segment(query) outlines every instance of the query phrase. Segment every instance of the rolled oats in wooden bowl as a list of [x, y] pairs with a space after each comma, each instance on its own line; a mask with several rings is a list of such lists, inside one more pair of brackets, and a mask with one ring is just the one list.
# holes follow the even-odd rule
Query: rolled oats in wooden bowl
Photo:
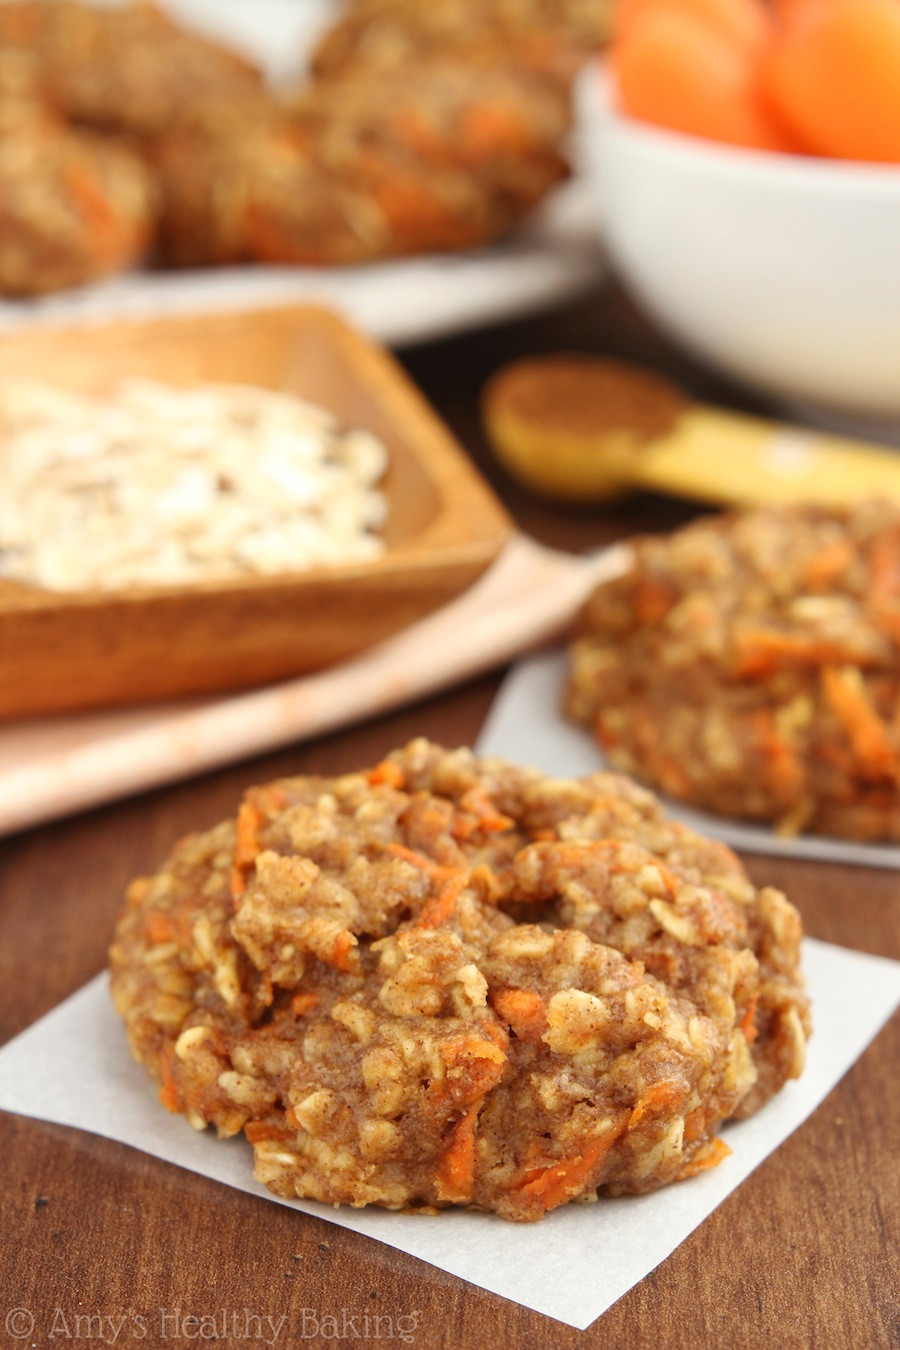
[[[7, 490], [0, 505], [0, 718], [249, 687], [316, 670], [361, 651], [445, 603], [474, 581], [494, 559], [511, 531], [506, 515], [459, 445], [388, 353], [329, 312], [308, 306], [132, 321], [60, 329], [36, 327], [0, 339], [0, 449]], [[35, 387], [36, 377], [53, 384], [53, 393]]]
[[377, 485], [388, 467], [387, 449], [367, 430], [342, 428], [328, 410], [289, 394], [241, 385], [205, 383], [184, 389], [148, 380], [129, 380], [104, 396], [80, 394], [41, 384], [14, 385], [0, 400], [0, 467], [5, 488], [0, 504], [0, 576], [57, 591], [118, 590], [130, 586], [187, 583], [283, 572], [320, 564], [365, 561], [381, 555], [387, 502]]

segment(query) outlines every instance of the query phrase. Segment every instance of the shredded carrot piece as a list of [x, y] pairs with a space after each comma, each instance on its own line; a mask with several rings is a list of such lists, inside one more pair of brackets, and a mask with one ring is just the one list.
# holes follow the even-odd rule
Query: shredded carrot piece
[[506, 1064], [507, 1034], [498, 1026], [482, 1026], [483, 1037], [471, 1032], [450, 1038], [439, 1050], [446, 1069], [445, 1075], [432, 1081], [428, 1089], [428, 1110], [444, 1117], [451, 1112], [465, 1110], [474, 1104], [482, 1102], [485, 1096], [501, 1080]]
[[900, 602], [894, 601], [893, 606], [889, 609], [886, 603], [882, 602], [874, 610], [876, 622], [879, 628], [885, 632], [895, 643], [900, 644]]
[[662, 789], [669, 795], [675, 797], [683, 797], [689, 795], [691, 790], [691, 780], [689, 776], [678, 762], [670, 757], [660, 755], [656, 752], [654, 759], [654, 766]]
[[350, 954], [357, 945], [357, 940], [350, 930], [345, 929], [337, 934], [328, 963], [334, 966], [338, 971], [348, 972], [351, 968]]
[[472, 870], [470, 877], [470, 884], [479, 890], [480, 898], [491, 904], [498, 902], [505, 893], [505, 889], [500, 879], [490, 866], [485, 863], [479, 863]]
[[769, 787], [781, 796], [792, 798], [801, 790], [805, 776], [801, 761], [786, 739], [777, 732], [773, 715], [769, 709], [758, 709], [752, 715], [752, 723], [765, 760], [765, 774]]
[[290, 1005], [292, 1012], [298, 1017], [304, 1015], [318, 1005], [320, 999], [318, 994], [310, 992], [301, 992], [294, 995], [291, 1000]]
[[454, 1126], [439, 1164], [435, 1180], [438, 1199], [452, 1203], [467, 1203], [471, 1198], [474, 1183], [475, 1161], [475, 1134], [478, 1115], [484, 1099], [483, 1095], [468, 1108], [463, 1116]]
[[742, 678], [767, 678], [786, 666], [820, 665], [824, 662], [845, 659], [847, 650], [838, 642], [820, 637], [792, 634], [766, 629], [746, 628], [734, 634], [734, 655], [736, 674]]
[[893, 530], [880, 535], [873, 541], [869, 555], [871, 578], [870, 594], [876, 602], [900, 595], [900, 531]]
[[314, 244], [291, 231], [280, 217], [259, 207], [257, 203], [249, 202], [238, 220], [242, 223], [250, 247], [254, 255], [265, 261], [281, 260], [304, 264], [320, 263], [321, 259]]
[[856, 761], [849, 746], [823, 742], [817, 748], [817, 755], [823, 762], [832, 765], [848, 775], [854, 775], [857, 768]]
[[234, 860], [238, 866], [247, 866], [255, 859], [260, 847], [258, 833], [263, 821], [263, 816], [256, 802], [245, 800], [240, 805], [237, 816], [237, 840]]
[[864, 765], [878, 772], [888, 772], [896, 765], [897, 757], [890, 743], [887, 728], [872, 705], [859, 670], [853, 666], [836, 667], [830, 666], [822, 669], [821, 682], [825, 699], [849, 737], [854, 751]]
[[232, 895], [235, 899], [246, 890], [246, 874], [260, 850], [259, 830], [265, 818], [262, 812], [255, 802], [245, 799], [238, 809], [236, 826], [237, 834], [231, 877], [231, 887]]
[[806, 584], [815, 590], [828, 588], [853, 562], [855, 554], [851, 543], [845, 538], [838, 538], [824, 546], [807, 561], [805, 572]]
[[499, 832], [509, 829], [514, 823], [512, 819], [499, 811], [482, 787], [473, 787], [459, 798], [459, 808], [475, 817], [474, 822], [458, 818], [453, 827], [452, 834], [457, 838], [467, 838], [476, 831]]
[[680, 1085], [670, 1080], [663, 1080], [650, 1086], [633, 1108], [627, 1122], [627, 1128], [631, 1129], [638, 1125], [646, 1114], [675, 1105], [683, 1095], [683, 1090]]
[[465, 1112], [451, 1131], [437, 1171], [436, 1182], [439, 1199], [462, 1204], [470, 1199], [474, 1182], [475, 1134], [478, 1116], [487, 1095], [501, 1079], [506, 1063], [507, 1034], [497, 1023], [486, 1021], [480, 1025], [481, 1035], [470, 1032], [451, 1038], [441, 1048], [440, 1052], [447, 1069], [445, 1077], [434, 1082], [429, 1092], [437, 1109], [443, 1112], [451, 1108]]
[[148, 940], [153, 944], [157, 944], [165, 942], [171, 938], [172, 934], [170, 915], [156, 911], [150, 911], [145, 918], [145, 929]]
[[422, 109], [414, 107], [396, 110], [392, 118], [393, 129], [399, 140], [404, 141], [411, 147], [431, 157], [438, 153], [447, 138], [438, 135], [437, 130], [426, 117]]
[[623, 738], [604, 723], [602, 712], [593, 719], [592, 728], [594, 736], [601, 748], [608, 752], [614, 750]]
[[273, 814], [283, 808], [286, 804], [287, 796], [284, 785], [278, 781], [264, 786], [254, 788], [254, 798], [263, 813]]
[[111, 260], [117, 257], [124, 243], [120, 225], [110, 201], [95, 176], [84, 166], [71, 166], [66, 174], [66, 187], [86, 223], [90, 225], [93, 239], [103, 257]]
[[367, 775], [367, 780], [372, 786], [386, 785], [396, 789], [402, 789], [405, 784], [405, 774], [401, 767], [391, 760], [385, 759], [375, 766]]
[[391, 842], [386, 845], [386, 850], [394, 856], [402, 859], [420, 868], [428, 874], [437, 879], [448, 879], [457, 875], [460, 870], [458, 867], [450, 867], [439, 864], [426, 856], [399, 843]]
[[467, 157], [487, 157], [514, 148], [525, 153], [530, 147], [532, 138], [527, 127], [514, 109], [498, 101], [493, 104], [472, 105], [465, 110], [459, 130], [461, 144], [465, 146]]
[[708, 1124], [707, 1107], [699, 1106], [685, 1116], [684, 1133], [684, 1143], [688, 1144], [696, 1141], [704, 1132]]
[[732, 1151], [719, 1137], [715, 1137], [710, 1143], [699, 1150], [685, 1165], [677, 1175], [676, 1180], [686, 1180], [704, 1171], [709, 1170], [717, 1166], [727, 1157], [731, 1155]]
[[446, 881], [437, 895], [431, 897], [425, 904], [415, 920], [416, 927], [433, 928], [441, 927], [451, 916], [455, 910], [457, 902], [469, 879], [468, 869], [461, 869]]
[[145, 931], [148, 941], [154, 945], [175, 940], [177, 935], [177, 927], [172, 915], [162, 911], [148, 911], [145, 920]]
[[551, 857], [555, 865], [574, 867], [580, 867], [585, 863], [596, 859], [601, 856], [607, 859], [611, 870], [615, 870], [617, 866], [615, 855], [620, 854], [624, 846], [623, 841], [613, 839], [603, 840], [575, 840], [554, 838], [546, 842], [548, 846], [539, 850], [542, 856]]
[[277, 1124], [258, 1120], [247, 1121], [244, 1127], [244, 1135], [251, 1144], [268, 1140], [286, 1141], [293, 1138], [296, 1131]]
[[544, 999], [535, 992], [523, 989], [511, 988], [499, 991], [492, 997], [492, 1005], [500, 1017], [507, 1021], [518, 1039], [537, 1043], [547, 1028], [547, 1007]]
[[480, 1029], [490, 1038], [481, 1037], [473, 1032], [454, 1037], [445, 1042], [440, 1049], [441, 1057], [450, 1069], [469, 1062], [483, 1061], [502, 1068], [505, 1061], [504, 1037], [499, 1028], [485, 1026]]
[[495, 1046], [500, 1048], [505, 1055], [509, 1042], [508, 1035], [503, 1027], [494, 1022], [483, 1022], [480, 1025], [482, 1031]]
[[380, 177], [371, 184], [374, 198], [387, 220], [389, 227], [401, 237], [411, 242], [420, 243], [428, 239], [435, 228], [446, 229], [455, 224], [449, 206], [436, 192], [426, 193], [421, 182], [394, 177], [389, 179]]
[[428, 800], [420, 795], [412, 797], [410, 806], [402, 818], [403, 823], [417, 832], [419, 837], [427, 841], [432, 837], [436, 838], [450, 829], [454, 819], [456, 810], [455, 805], [447, 799]]
[[677, 596], [671, 587], [656, 578], [648, 577], [643, 579], [636, 585], [632, 604], [638, 621], [641, 625], [653, 625], [661, 621], [670, 610]]
[[[540, 855], [552, 857], [554, 863], [560, 866], [578, 867], [588, 860], [597, 846], [593, 841], [575, 841], [554, 838], [548, 841], [549, 848], [540, 850]], [[610, 841], [613, 846], [618, 842]]]
[[162, 1084], [159, 1091], [159, 1101], [169, 1111], [176, 1114], [179, 1110], [179, 1091], [173, 1074], [173, 1051], [168, 1047], [163, 1053], [161, 1064]]
[[740, 1026], [748, 1045], [753, 1043], [757, 1038], [759, 1034], [755, 1022], [758, 1000], [755, 994], [751, 999], [741, 1021]]
[[619, 1137], [623, 1127], [619, 1126], [600, 1135], [596, 1135], [586, 1140], [582, 1147], [581, 1152], [557, 1164], [528, 1172], [520, 1183], [513, 1188], [514, 1193], [541, 1199], [545, 1210], [551, 1210], [566, 1202], [584, 1189], [588, 1179]]

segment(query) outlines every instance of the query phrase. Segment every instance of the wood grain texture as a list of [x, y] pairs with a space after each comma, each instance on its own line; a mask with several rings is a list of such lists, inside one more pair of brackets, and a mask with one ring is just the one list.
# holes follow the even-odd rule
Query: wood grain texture
[[[288, 1320], [291, 1345], [399, 1344], [399, 1319], [415, 1315], [415, 1347], [634, 1350], [880, 1350], [900, 1344], [897, 1268], [900, 1171], [897, 1167], [899, 1019], [893, 1020], [817, 1111], [675, 1253], [583, 1333], [546, 1319], [375, 1242], [186, 1173], [116, 1144], [53, 1126], [0, 1115], [0, 1147], [4, 1161], [0, 1247], [0, 1346], [72, 1343], [62, 1334], [46, 1339], [58, 1308], [72, 1322], [76, 1314], [146, 1319], [143, 1345], [183, 1347], [171, 1317], [228, 1310]], [[387, 749], [420, 732], [454, 745], [475, 739], [498, 683], [491, 676], [338, 734], [26, 833], [0, 844], [0, 1037], [9, 1038], [100, 970], [123, 887], [131, 876], [156, 865], [179, 833], [213, 823], [233, 810], [244, 785], [287, 772], [337, 772], [377, 760]], [[750, 405], [663, 347], [615, 290], [558, 313], [409, 353], [405, 362], [491, 477], [520, 525], [548, 543], [582, 549], [637, 530], [670, 527], [697, 510], [643, 494], [606, 513], [548, 508], [507, 483], [486, 454], [478, 426], [476, 394], [489, 369], [524, 350], [579, 348], [646, 359], [665, 373], [693, 383], [695, 394]], [[900, 958], [900, 898], [897, 874], [754, 856], [746, 861], [755, 881], [781, 885], [800, 908], [811, 936]], [[344, 1308], [359, 1328], [379, 1313], [381, 1336], [317, 1337], [313, 1318], [342, 1317]], [[37, 1334], [19, 1342], [2, 1331], [6, 1312], [18, 1306], [34, 1310]], [[127, 1320], [116, 1344], [131, 1346], [136, 1323]]]

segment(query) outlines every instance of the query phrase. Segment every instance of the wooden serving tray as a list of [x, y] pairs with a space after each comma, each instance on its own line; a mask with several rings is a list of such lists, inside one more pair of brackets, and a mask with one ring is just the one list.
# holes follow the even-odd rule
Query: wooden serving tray
[[343, 424], [371, 429], [389, 448], [389, 468], [382, 486], [389, 502], [385, 556], [370, 562], [310, 569], [288, 575], [175, 587], [150, 587], [117, 592], [56, 593], [11, 582], [0, 582], [0, 717], [149, 701], [179, 695], [254, 686], [321, 668], [360, 651], [408, 625], [463, 591], [492, 562], [512, 530], [507, 516], [450, 433], [389, 354], [329, 312], [310, 306], [259, 311], [110, 323], [95, 327], [37, 328], [0, 337], [0, 384], [35, 377], [65, 388], [101, 394], [127, 376], [142, 376], [185, 387], [201, 381], [239, 382], [292, 392], [331, 409]]

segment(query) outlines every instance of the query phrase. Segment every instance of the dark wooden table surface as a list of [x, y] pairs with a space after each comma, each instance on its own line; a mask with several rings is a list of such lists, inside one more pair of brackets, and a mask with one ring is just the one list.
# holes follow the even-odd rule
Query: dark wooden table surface
[[[526, 1310], [376, 1242], [176, 1169], [123, 1146], [54, 1126], [1, 1114], [0, 1345], [42, 1345], [105, 1337], [127, 1346], [145, 1330], [144, 1344], [185, 1345], [200, 1324], [175, 1322], [171, 1310], [199, 1316], [225, 1308], [286, 1321], [278, 1344], [349, 1345], [366, 1312], [391, 1317], [398, 1343], [401, 1317], [414, 1315], [416, 1347], [702, 1347], [864, 1350], [900, 1345], [900, 1300], [897, 1263], [900, 1184], [897, 1072], [900, 1023], [896, 1018], [807, 1122], [665, 1262], [583, 1333]], [[128, 879], [159, 864], [175, 837], [231, 813], [245, 784], [289, 772], [336, 772], [369, 763], [416, 733], [454, 744], [474, 741], [499, 683], [501, 671], [358, 727], [0, 841], [0, 1041], [13, 1036], [102, 969], [113, 920]], [[402, 353], [404, 363], [485, 472], [522, 528], [549, 544], [576, 550], [644, 529], [676, 526], [701, 508], [645, 495], [608, 509], [553, 509], [518, 489], [491, 463], [478, 426], [477, 393], [490, 372], [519, 354], [556, 350], [594, 351], [642, 361], [681, 381], [694, 394], [754, 410], [752, 400], [697, 368], [661, 340], [613, 286], [602, 288], [555, 312]], [[896, 873], [757, 857], [746, 859], [753, 879], [783, 887], [801, 910], [810, 935], [862, 950], [900, 958], [900, 889]]]

